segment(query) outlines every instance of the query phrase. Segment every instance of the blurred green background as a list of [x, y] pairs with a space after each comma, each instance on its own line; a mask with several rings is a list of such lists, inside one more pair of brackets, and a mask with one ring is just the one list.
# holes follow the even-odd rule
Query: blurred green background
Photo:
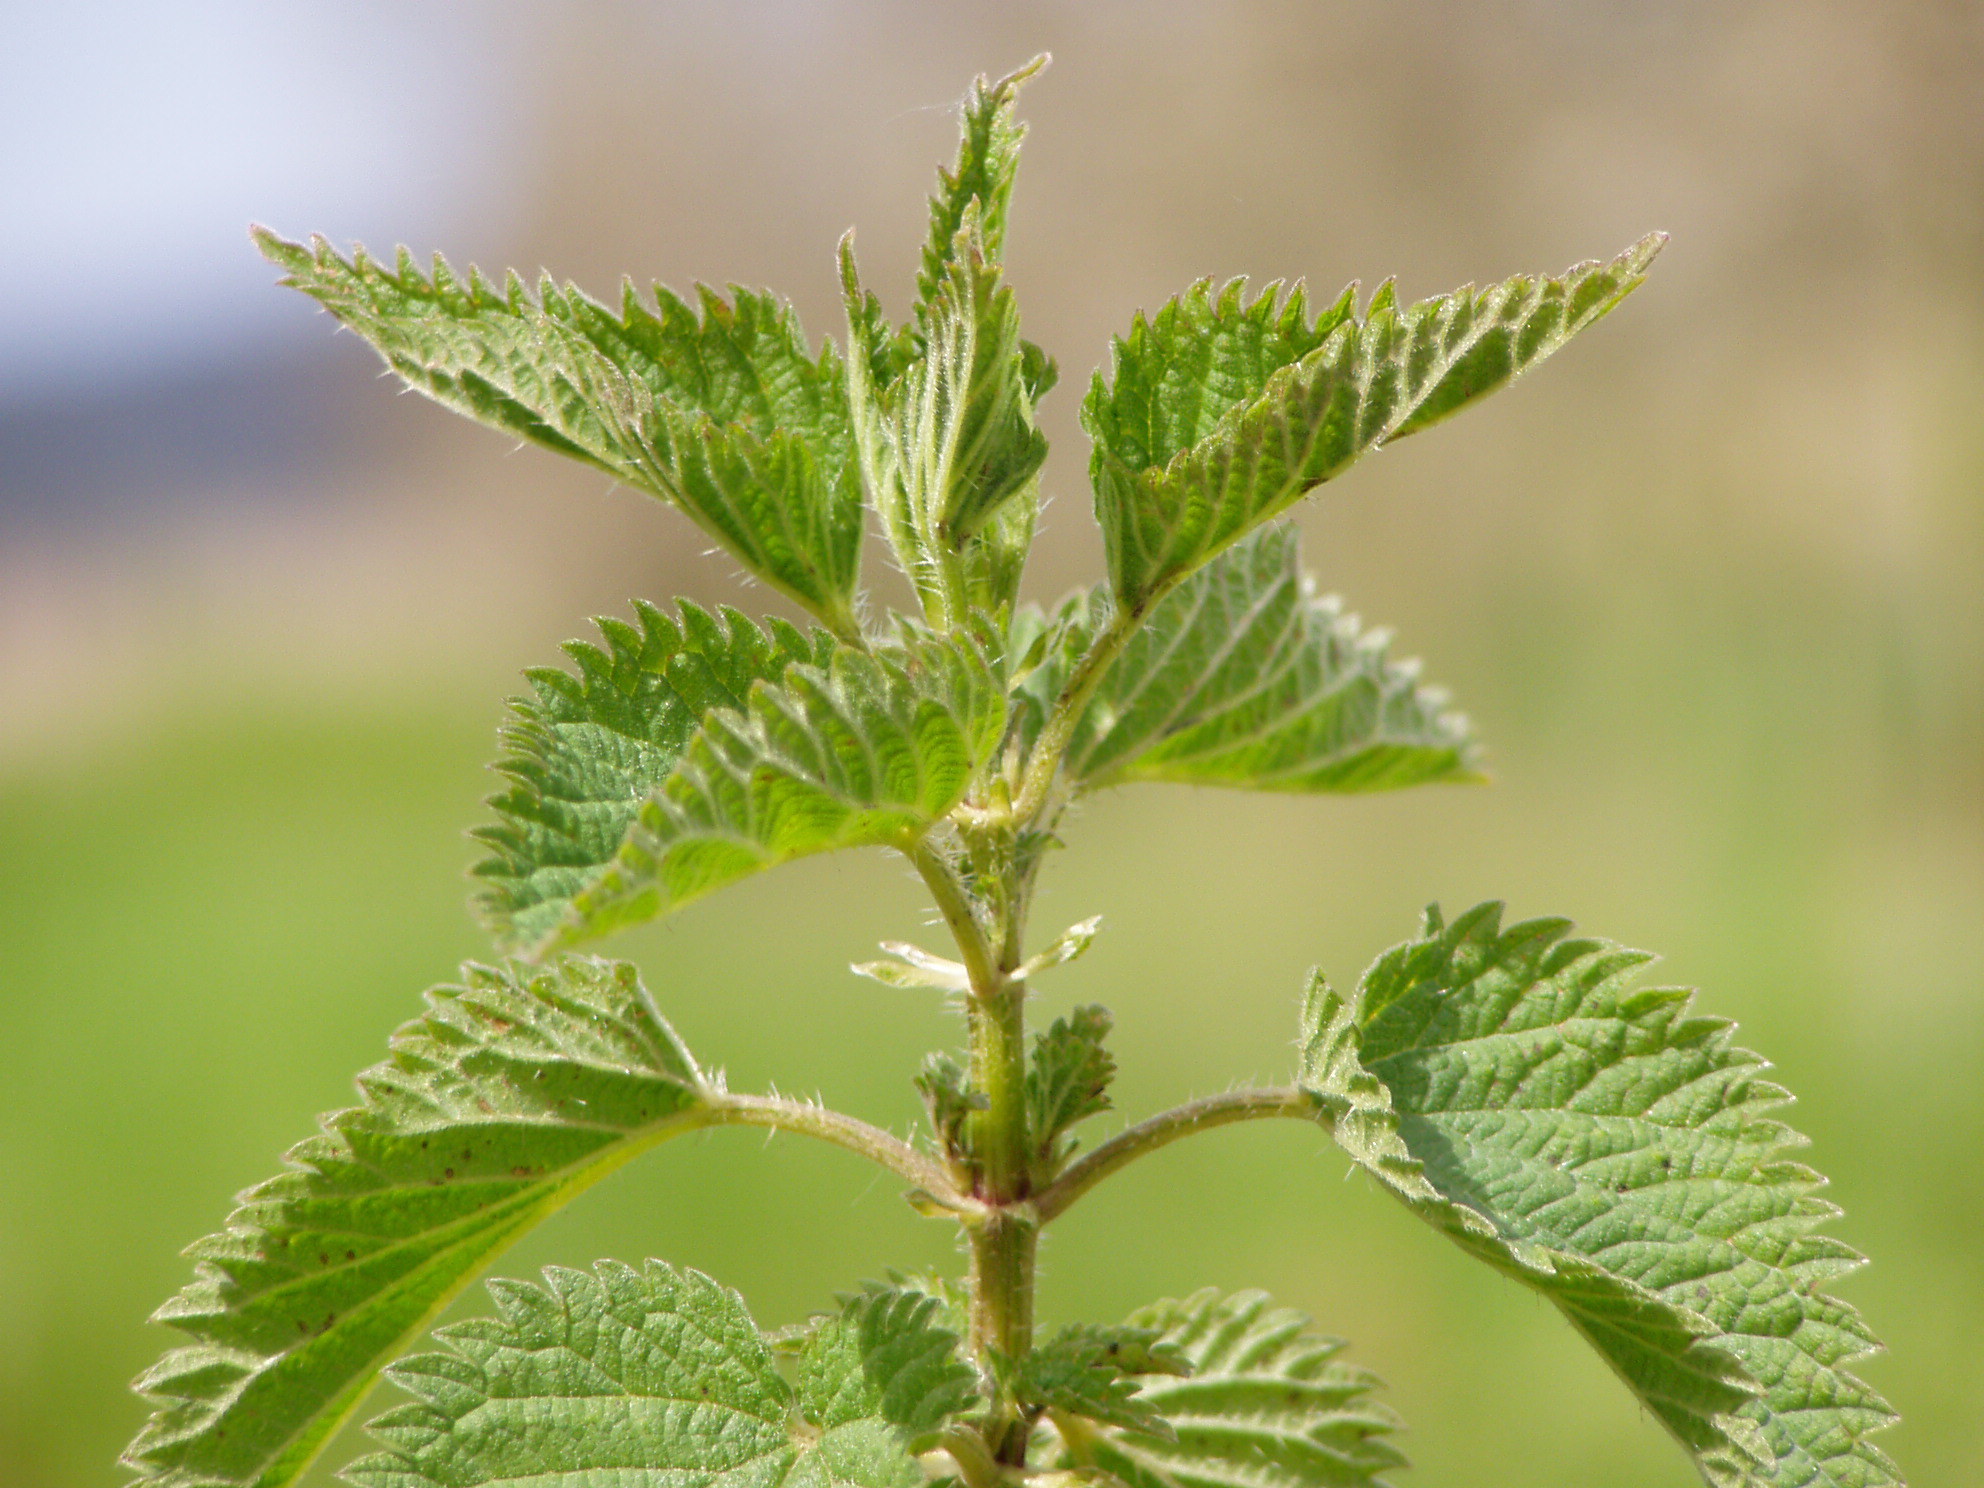
[[[1510, 394], [1363, 467], [1300, 517], [1317, 572], [1453, 689], [1492, 749], [1493, 786], [1346, 801], [1132, 789], [1088, 805], [1047, 875], [1038, 928], [1105, 915], [1091, 955], [1040, 985], [1039, 1015], [1100, 999], [1118, 1013], [1124, 1113], [1288, 1071], [1300, 977], [1318, 963], [1342, 984], [1413, 927], [1420, 905], [1494, 898], [1650, 949], [1778, 1066], [1869, 1269], [1842, 1286], [1893, 1350], [1864, 1368], [1907, 1417], [1884, 1442], [1919, 1483], [1984, 1482], [1984, 17], [1965, 3], [1031, 4], [849, 4], [352, 5], [309, 16], [245, 4], [10, 9], [0, 122], [35, 148], [9, 153], [0, 346], [0, 1488], [107, 1486], [143, 1410], [124, 1384], [171, 1340], [143, 1320], [187, 1275], [177, 1253], [332, 1107], [429, 985], [486, 948], [462, 907], [500, 698], [590, 615], [676, 594], [754, 602], [673, 513], [392, 392], [247, 251], [245, 220], [556, 270], [606, 293], [618, 274], [772, 284], [820, 331], [837, 326], [831, 244], [857, 222], [865, 273], [899, 311], [964, 82], [1047, 48], [1009, 256], [1031, 334], [1061, 358], [1048, 524], [1029, 587], [1045, 600], [1098, 569], [1074, 405], [1111, 332], [1201, 274], [1307, 277], [1318, 292], [1396, 272], [1407, 296], [1612, 252], [1654, 226], [1675, 242], [1625, 310]], [[1047, 1318], [1114, 1317], [1157, 1294], [1256, 1284], [1307, 1310], [1388, 1381], [1422, 1485], [1681, 1487], [1693, 1474], [1548, 1307], [1473, 1267], [1346, 1170], [1321, 1134], [1289, 1123], [1220, 1131], [1132, 1169], [1058, 1226], [1044, 1253]], [[955, 1036], [939, 1008], [846, 974], [877, 938], [921, 935], [924, 910], [902, 864], [876, 855], [793, 865], [619, 942], [704, 1062], [904, 1128], [916, 1058]], [[710, 1270], [778, 1325], [890, 1266], [956, 1264], [948, 1235], [844, 1154], [728, 1131], [664, 1147], [519, 1246], [502, 1270], [651, 1254]]]

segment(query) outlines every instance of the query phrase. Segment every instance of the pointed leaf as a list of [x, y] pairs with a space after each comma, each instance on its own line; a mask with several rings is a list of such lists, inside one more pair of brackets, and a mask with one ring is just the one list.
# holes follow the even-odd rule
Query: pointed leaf
[[879, 1415], [844, 1410], [825, 1418], [805, 1382], [795, 1396], [738, 1296], [702, 1275], [650, 1261], [642, 1272], [605, 1260], [590, 1272], [547, 1269], [544, 1289], [517, 1283], [492, 1283], [500, 1316], [438, 1331], [445, 1353], [417, 1356], [393, 1367], [392, 1378], [418, 1400], [375, 1421], [372, 1429], [389, 1450], [354, 1463], [343, 1475], [360, 1488], [468, 1488], [527, 1480], [544, 1488], [584, 1488], [607, 1481], [670, 1483], [685, 1488], [918, 1488], [924, 1479], [894, 1423]]
[[1015, 120], [1014, 111], [1019, 86], [1048, 66], [1044, 53], [995, 83], [980, 75], [962, 103], [960, 151], [954, 168], [939, 173], [939, 189], [930, 202], [930, 226], [918, 279], [919, 318], [936, 299], [939, 287], [954, 262], [958, 234], [975, 203], [987, 256], [995, 263], [1001, 258], [1010, 202], [1026, 127]]
[[857, 846], [910, 848], [957, 804], [997, 743], [1004, 724], [1002, 680], [973, 639], [922, 635], [872, 654], [841, 646], [826, 668], [794, 664], [779, 683], [755, 682], [743, 710], [718, 709], [707, 716], [666, 781], [643, 803], [623, 845], [601, 872], [573, 895], [561, 919], [537, 947], [538, 953], [655, 917], [758, 871], [811, 853]]
[[[1045, 459], [1048, 444], [1033, 424], [1033, 389], [1020, 336], [1016, 297], [978, 237], [976, 214], [968, 214], [952, 266], [931, 308], [929, 393], [920, 401], [940, 400], [935, 417], [946, 447], [944, 486], [934, 501], [939, 534], [955, 545], [976, 534], [990, 516], [1035, 477]], [[1036, 368], [1035, 378], [1045, 378], [1046, 368]]]
[[1162, 1344], [1156, 1329], [1073, 1325], [1032, 1351], [1017, 1369], [1016, 1396], [1023, 1405], [1077, 1416], [1099, 1424], [1119, 1426], [1174, 1443], [1176, 1432], [1139, 1392], [1134, 1375], [1149, 1374], [1187, 1375], [1191, 1368], [1176, 1350]]
[[484, 884], [476, 902], [485, 922], [508, 944], [534, 944], [556, 927], [575, 893], [598, 875], [624, 841], [642, 802], [666, 780], [707, 714], [715, 708], [742, 709], [754, 681], [778, 681], [793, 663], [828, 664], [834, 643], [820, 630], [807, 637], [776, 619], [762, 629], [733, 609], [710, 612], [679, 601], [679, 619], [637, 602], [635, 624], [599, 619], [602, 645], [572, 641], [565, 648], [578, 673], [542, 668], [528, 674], [536, 697], [511, 700], [513, 719], [502, 732], [506, 753], [496, 767], [511, 784], [489, 801], [501, 820], [474, 834], [494, 852], [473, 871]]
[[[1444, 691], [1419, 685], [1417, 663], [1390, 661], [1385, 632], [1364, 632], [1334, 597], [1316, 598], [1300, 567], [1296, 533], [1278, 524], [1240, 542], [1194, 574], [1158, 605], [1110, 670], [1087, 709], [1066, 756], [1069, 772], [1088, 790], [1139, 780], [1300, 792], [1363, 792], [1478, 778], [1478, 751], [1465, 718], [1449, 710]], [[1080, 611], [1094, 602], [1078, 598], [1066, 611], [1061, 667], [1065, 670], [1095, 627]], [[1061, 684], [1059, 670], [1028, 685], [1043, 696]]]
[[277, 1488], [295, 1480], [368, 1391], [379, 1369], [501, 1248], [600, 1177], [653, 1143], [700, 1124], [709, 1095], [694, 1063], [626, 964], [574, 959], [533, 973], [470, 966], [461, 985], [430, 991], [428, 1013], [395, 1033], [390, 1060], [359, 1077], [364, 1104], [325, 1119], [323, 1133], [290, 1151], [287, 1172], [243, 1194], [226, 1230], [193, 1246], [197, 1278], [156, 1316], [194, 1338], [136, 1382], [161, 1405], [125, 1456], [144, 1483]]
[[854, 972], [886, 985], [902, 989], [932, 989], [962, 994], [969, 989], [969, 970], [963, 963], [936, 955], [907, 942], [884, 941], [879, 946], [891, 959], [851, 965]]
[[1114, 344], [1112, 377], [1097, 375], [1083, 407], [1083, 421], [1094, 440], [1091, 469], [1114, 594], [1125, 609], [1140, 612], [1197, 566], [1379, 445], [1435, 423], [1501, 386], [1602, 316], [1636, 287], [1665, 239], [1654, 234], [1607, 264], [1581, 263], [1555, 279], [1519, 276], [1477, 292], [1472, 286], [1401, 309], [1387, 284], [1359, 321], [1349, 291], [1311, 324], [1299, 289], [1282, 302], [1275, 285], [1248, 303], [1237, 280], [1215, 299], [1204, 281]]
[[1688, 1014], [1688, 992], [1629, 985], [1649, 956], [1601, 941], [1570, 938], [1566, 921], [1538, 920], [1502, 929], [1493, 903], [1446, 924], [1431, 910], [1422, 936], [1381, 956], [1350, 1007], [1318, 983], [1306, 1019], [1304, 1082], [1333, 1114], [1340, 1143], [1424, 1216], [1470, 1249], [1553, 1299], [1717, 1483], [1874, 1488], [1902, 1481], [1867, 1436], [1893, 1419], [1888, 1406], [1843, 1367], [1877, 1346], [1856, 1312], [1819, 1289], [1859, 1260], [1818, 1228], [1838, 1211], [1816, 1194], [1822, 1179], [1786, 1155], [1803, 1141], [1772, 1115], [1789, 1097], [1763, 1078], [1764, 1061], [1731, 1043], [1728, 1023]]
[[842, 243], [841, 270], [850, 341], [849, 400], [856, 447], [869, 502], [882, 517], [900, 565], [916, 585], [928, 618], [950, 626], [969, 605], [997, 613], [1011, 608], [1040, 506], [1036, 476], [1047, 445], [1033, 424], [1033, 410], [1058, 377], [1054, 362], [1038, 347], [1019, 338], [1016, 303], [999, 275], [1007, 217], [1024, 129], [1013, 116], [1018, 87], [1048, 63], [1044, 54], [996, 83], [980, 77], [963, 103], [960, 151], [955, 169], [941, 172], [919, 277], [913, 326], [894, 331], [873, 296], [860, 288], [849, 243]]
[[1114, 1022], [1107, 1009], [1092, 1004], [1074, 1010], [1037, 1035], [1024, 1082], [1028, 1122], [1039, 1160], [1050, 1170], [1058, 1167], [1068, 1154], [1061, 1139], [1066, 1131], [1081, 1121], [1110, 1109], [1108, 1090], [1116, 1072], [1115, 1060], [1102, 1045]]
[[945, 1326], [945, 1304], [939, 1297], [913, 1288], [874, 1285], [853, 1296], [815, 1332], [797, 1367], [798, 1397], [807, 1419], [827, 1429], [870, 1418], [897, 1428], [906, 1444], [926, 1436], [952, 1417], [972, 1409], [977, 1402], [977, 1375], [961, 1358], [959, 1335]]
[[[889, 387], [855, 387], [856, 426], [873, 429], [877, 444], [866, 475], [899, 564], [915, 584], [932, 619], [956, 618], [972, 605], [995, 611], [1010, 605], [1038, 506], [1037, 479], [1048, 445], [1034, 424], [1032, 389], [1047, 375], [1045, 366], [1032, 363], [1020, 338], [1016, 299], [982, 237], [978, 206], [966, 209], [953, 253], [923, 312], [923, 351]], [[850, 299], [850, 330], [872, 362], [872, 351]]]
[[961, 1063], [950, 1053], [935, 1051], [926, 1056], [914, 1083], [923, 1101], [932, 1136], [940, 1153], [950, 1158], [961, 1158], [964, 1153], [962, 1127], [970, 1111], [987, 1109], [989, 1102], [985, 1093], [970, 1089], [967, 1072]]
[[1169, 1368], [1139, 1375], [1138, 1402], [1167, 1422], [1176, 1440], [1133, 1429], [1106, 1431], [1081, 1444], [1063, 1442], [1064, 1456], [1107, 1472], [1131, 1488], [1361, 1488], [1383, 1484], [1380, 1475], [1404, 1462], [1387, 1437], [1399, 1426], [1394, 1414], [1368, 1397], [1378, 1382], [1371, 1374], [1338, 1361], [1342, 1342], [1309, 1333], [1303, 1315], [1275, 1307], [1262, 1292], [1219, 1293], [1208, 1289], [1183, 1300], [1161, 1302], [1132, 1316], [1132, 1326], [1154, 1332]]
[[651, 310], [627, 284], [618, 316], [574, 287], [543, 280], [533, 294], [512, 274], [500, 290], [472, 270], [464, 279], [437, 257], [431, 274], [423, 274], [403, 250], [391, 269], [358, 249], [346, 260], [319, 237], [306, 247], [257, 228], [256, 243], [289, 274], [285, 282], [312, 296], [371, 344], [409, 385], [470, 417], [599, 466], [620, 480], [676, 504], [755, 572], [850, 636], [862, 525], [860, 483], [848, 417], [844, 368], [831, 347], [815, 357], [792, 311], [770, 296], [740, 289], [728, 300], [702, 287], [696, 309], [659, 286]]

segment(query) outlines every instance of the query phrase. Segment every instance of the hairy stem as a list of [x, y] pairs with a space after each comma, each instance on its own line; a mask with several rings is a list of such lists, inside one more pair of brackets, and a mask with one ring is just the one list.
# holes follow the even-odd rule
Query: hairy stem
[[[987, 996], [974, 989], [967, 1002], [971, 1090], [984, 1098], [984, 1105], [967, 1116], [964, 1136], [975, 1170], [975, 1197], [987, 1207], [983, 1217], [967, 1224], [971, 1261], [969, 1280], [970, 1347], [982, 1362], [991, 1351], [1016, 1361], [1031, 1351], [1038, 1223], [1027, 1200], [1031, 1179], [1025, 1097], [1024, 984], [997, 969]], [[988, 1444], [998, 1462], [1024, 1466], [1027, 1428], [1015, 1402], [997, 1390], [985, 1428]]]
[[1063, 755], [1085, 709], [1108, 670], [1141, 623], [1148, 607], [1119, 613], [1096, 638], [1063, 687], [1030, 753], [1013, 806], [1013, 815], [1020, 823], [1030, 823], [1045, 806]]
[[991, 998], [972, 997], [967, 1007], [970, 1089], [985, 1098], [984, 1107], [971, 1113], [966, 1122], [966, 1143], [978, 1161], [978, 1196], [992, 1204], [1014, 1203], [1027, 1197], [1029, 1175], [1026, 1125], [1023, 984], [1010, 984]]
[[[982, 1364], [990, 1349], [1009, 1359], [1019, 1360], [1031, 1351], [1038, 1233], [1038, 1221], [1028, 1204], [995, 1204], [986, 1218], [967, 1228], [971, 1243], [969, 1345]], [[996, 1389], [984, 1431], [994, 1459], [1010, 1466], [1025, 1466], [1028, 1428], [1017, 1403], [1005, 1389]]]
[[[1016, 867], [1009, 848], [984, 855], [974, 893], [946, 855], [925, 839], [911, 854], [958, 946], [970, 981], [965, 998], [970, 1091], [981, 1101], [964, 1119], [961, 1144], [970, 1164], [976, 1213], [963, 1214], [971, 1258], [968, 1282], [969, 1346], [989, 1384], [994, 1374], [986, 1365], [992, 1353], [1017, 1361], [1031, 1351], [1038, 1221], [1028, 1200], [1033, 1178], [1025, 1092], [1025, 982], [1012, 974], [1020, 959], [1026, 869]], [[994, 1460], [1007, 1466], [1024, 1467], [1029, 1424], [1008, 1391], [994, 1385], [983, 1437]]]
[[905, 850], [930, 892], [958, 947], [969, 977], [973, 996], [980, 999], [992, 995], [1002, 981], [998, 956], [992, 948], [969, 895], [952, 865], [927, 835]]
[[896, 1136], [853, 1117], [818, 1105], [772, 1096], [725, 1094], [717, 1097], [706, 1124], [752, 1126], [813, 1136], [869, 1159], [928, 1192], [941, 1206], [965, 1213], [977, 1208], [969, 1196], [958, 1192], [942, 1164]]
[[1242, 1121], [1270, 1118], [1318, 1119], [1320, 1114], [1313, 1097], [1295, 1087], [1236, 1090], [1190, 1102], [1129, 1127], [1073, 1164], [1034, 1198], [1039, 1219], [1042, 1224], [1061, 1214], [1092, 1187], [1135, 1159], [1198, 1132]]

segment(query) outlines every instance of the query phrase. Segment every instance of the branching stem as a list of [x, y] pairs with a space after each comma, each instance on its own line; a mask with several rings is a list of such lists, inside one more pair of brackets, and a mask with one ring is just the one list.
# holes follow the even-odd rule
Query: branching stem
[[1141, 624], [1145, 609], [1120, 612], [1096, 638], [1062, 689], [1032, 749], [1013, 806], [1013, 816], [1021, 823], [1031, 823], [1045, 806], [1064, 753], [1085, 709], [1110, 667]]
[[1233, 1091], [1192, 1101], [1129, 1127], [1073, 1164], [1035, 1198], [1035, 1206], [1042, 1224], [1059, 1215], [1096, 1184], [1136, 1159], [1187, 1136], [1227, 1124], [1264, 1118], [1318, 1119], [1319, 1111], [1314, 1099], [1295, 1086]]

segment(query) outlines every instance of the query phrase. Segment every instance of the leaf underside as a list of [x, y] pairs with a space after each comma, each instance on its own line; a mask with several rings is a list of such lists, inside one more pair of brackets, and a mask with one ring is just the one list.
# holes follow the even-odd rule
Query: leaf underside
[[1091, 475], [1114, 595], [1125, 608], [1140, 611], [1191, 570], [1373, 449], [1428, 427], [1497, 389], [1601, 317], [1637, 285], [1665, 239], [1655, 234], [1608, 263], [1577, 264], [1559, 278], [1518, 276], [1478, 291], [1470, 286], [1402, 309], [1387, 283], [1358, 318], [1353, 286], [1312, 322], [1300, 287], [1283, 299], [1274, 284], [1249, 303], [1238, 280], [1216, 295], [1204, 280], [1113, 344], [1111, 376], [1096, 374], [1081, 413], [1093, 440]]
[[[1418, 663], [1390, 661], [1386, 632], [1365, 632], [1334, 596], [1317, 599], [1300, 567], [1297, 533], [1284, 523], [1252, 535], [1214, 559], [1164, 599], [1111, 668], [1083, 716], [1067, 753], [1069, 773], [1087, 790], [1142, 780], [1291, 792], [1365, 792], [1479, 778], [1478, 749], [1466, 718], [1450, 710], [1444, 690], [1419, 684]], [[1096, 627], [1101, 600], [1090, 595], [1063, 608], [1063, 655], [1069, 655]], [[1050, 674], [1035, 686], [1052, 686], [1058, 679]]]
[[362, 1105], [324, 1119], [323, 1132], [290, 1150], [283, 1174], [244, 1193], [225, 1230], [191, 1246], [197, 1278], [155, 1316], [195, 1340], [169, 1353], [135, 1383], [159, 1407], [124, 1457], [144, 1483], [167, 1488], [280, 1488], [297, 1477], [366, 1394], [379, 1371], [498, 1250], [591, 1183], [649, 1145], [697, 1125], [707, 1108], [703, 1077], [628, 965], [585, 958], [534, 971], [468, 966], [462, 984], [431, 990], [426, 1014], [393, 1035], [390, 1059], [359, 1076]]
[[1710, 1482], [1788, 1488], [1885, 1488], [1902, 1480], [1868, 1436], [1894, 1419], [1887, 1405], [1844, 1367], [1878, 1347], [1856, 1312], [1819, 1290], [1860, 1258], [1818, 1228], [1838, 1211], [1817, 1194], [1823, 1179], [1788, 1156], [1804, 1140], [1772, 1116], [1790, 1097], [1763, 1077], [1764, 1061], [1732, 1043], [1727, 1022], [1688, 1014], [1689, 992], [1629, 985], [1650, 956], [1601, 941], [1571, 938], [1568, 922], [1542, 919], [1501, 929], [1499, 905], [1483, 905], [1447, 925], [1431, 910], [1422, 936], [1381, 956], [1348, 1006], [1319, 982], [1312, 989], [1305, 1033], [1304, 1082], [1331, 1112], [1339, 1142], [1412, 1207], [1475, 1253], [1551, 1297], [1686, 1448]]
[[256, 244], [299, 288], [370, 343], [409, 385], [468, 417], [601, 468], [623, 482], [674, 503], [750, 569], [847, 633], [862, 531], [861, 488], [848, 416], [844, 367], [831, 345], [815, 356], [792, 310], [770, 295], [733, 287], [730, 299], [699, 285], [695, 307], [656, 285], [652, 308], [626, 283], [619, 315], [572, 286], [542, 279], [533, 292], [513, 273], [499, 289], [472, 268], [464, 278], [438, 257], [424, 274], [403, 249], [390, 267], [358, 249], [345, 259], [320, 238], [302, 246], [258, 228]]
[[791, 664], [779, 683], [752, 683], [743, 711], [719, 708], [706, 716], [665, 781], [642, 801], [621, 845], [608, 863], [571, 896], [552, 928], [532, 947], [535, 955], [656, 917], [751, 874], [807, 854], [858, 846], [911, 847], [956, 805], [997, 744], [1003, 727], [1003, 687], [994, 665], [972, 637], [917, 634], [871, 653], [839, 646], [826, 667]]
[[972, 1378], [956, 1357], [956, 1337], [929, 1325], [933, 1299], [865, 1293], [813, 1334], [800, 1353], [794, 1383], [788, 1384], [738, 1296], [702, 1275], [650, 1260], [642, 1272], [604, 1260], [591, 1273], [549, 1268], [542, 1288], [519, 1282], [491, 1282], [499, 1316], [455, 1325], [436, 1333], [446, 1351], [416, 1356], [392, 1367], [391, 1378], [416, 1399], [370, 1424], [388, 1451], [360, 1460], [344, 1473], [359, 1488], [466, 1488], [527, 1481], [548, 1488], [595, 1488], [612, 1482], [753, 1488], [918, 1488], [925, 1478], [907, 1446], [972, 1401]]
[[1156, 1333], [1158, 1346], [1184, 1365], [1137, 1376], [1138, 1400], [1176, 1432], [1175, 1440], [1127, 1427], [1100, 1431], [1083, 1451], [1062, 1443], [1064, 1459], [1086, 1455], [1093, 1465], [1134, 1488], [1381, 1488], [1384, 1473], [1405, 1463], [1388, 1438], [1399, 1426], [1395, 1414], [1371, 1398], [1376, 1377], [1337, 1359], [1343, 1343], [1308, 1332], [1308, 1320], [1253, 1291], [1223, 1295], [1210, 1288], [1180, 1301], [1162, 1301], [1131, 1316], [1132, 1326]]
[[577, 672], [543, 667], [527, 674], [535, 697], [511, 700], [513, 717], [502, 733], [506, 754], [496, 767], [511, 784], [489, 801], [501, 820], [474, 835], [494, 852], [473, 871], [484, 886], [477, 899], [482, 918], [508, 944], [541, 941], [559, 922], [573, 897], [610, 861], [623, 842], [642, 802], [667, 779], [706, 715], [714, 708], [742, 709], [756, 681], [777, 682], [792, 663], [827, 665], [834, 643], [822, 630], [806, 636], [775, 618], [761, 627], [727, 606], [714, 614], [682, 600], [677, 618], [637, 601], [635, 623], [597, 619], [602, 645], [573, 641], [564, 647]]

